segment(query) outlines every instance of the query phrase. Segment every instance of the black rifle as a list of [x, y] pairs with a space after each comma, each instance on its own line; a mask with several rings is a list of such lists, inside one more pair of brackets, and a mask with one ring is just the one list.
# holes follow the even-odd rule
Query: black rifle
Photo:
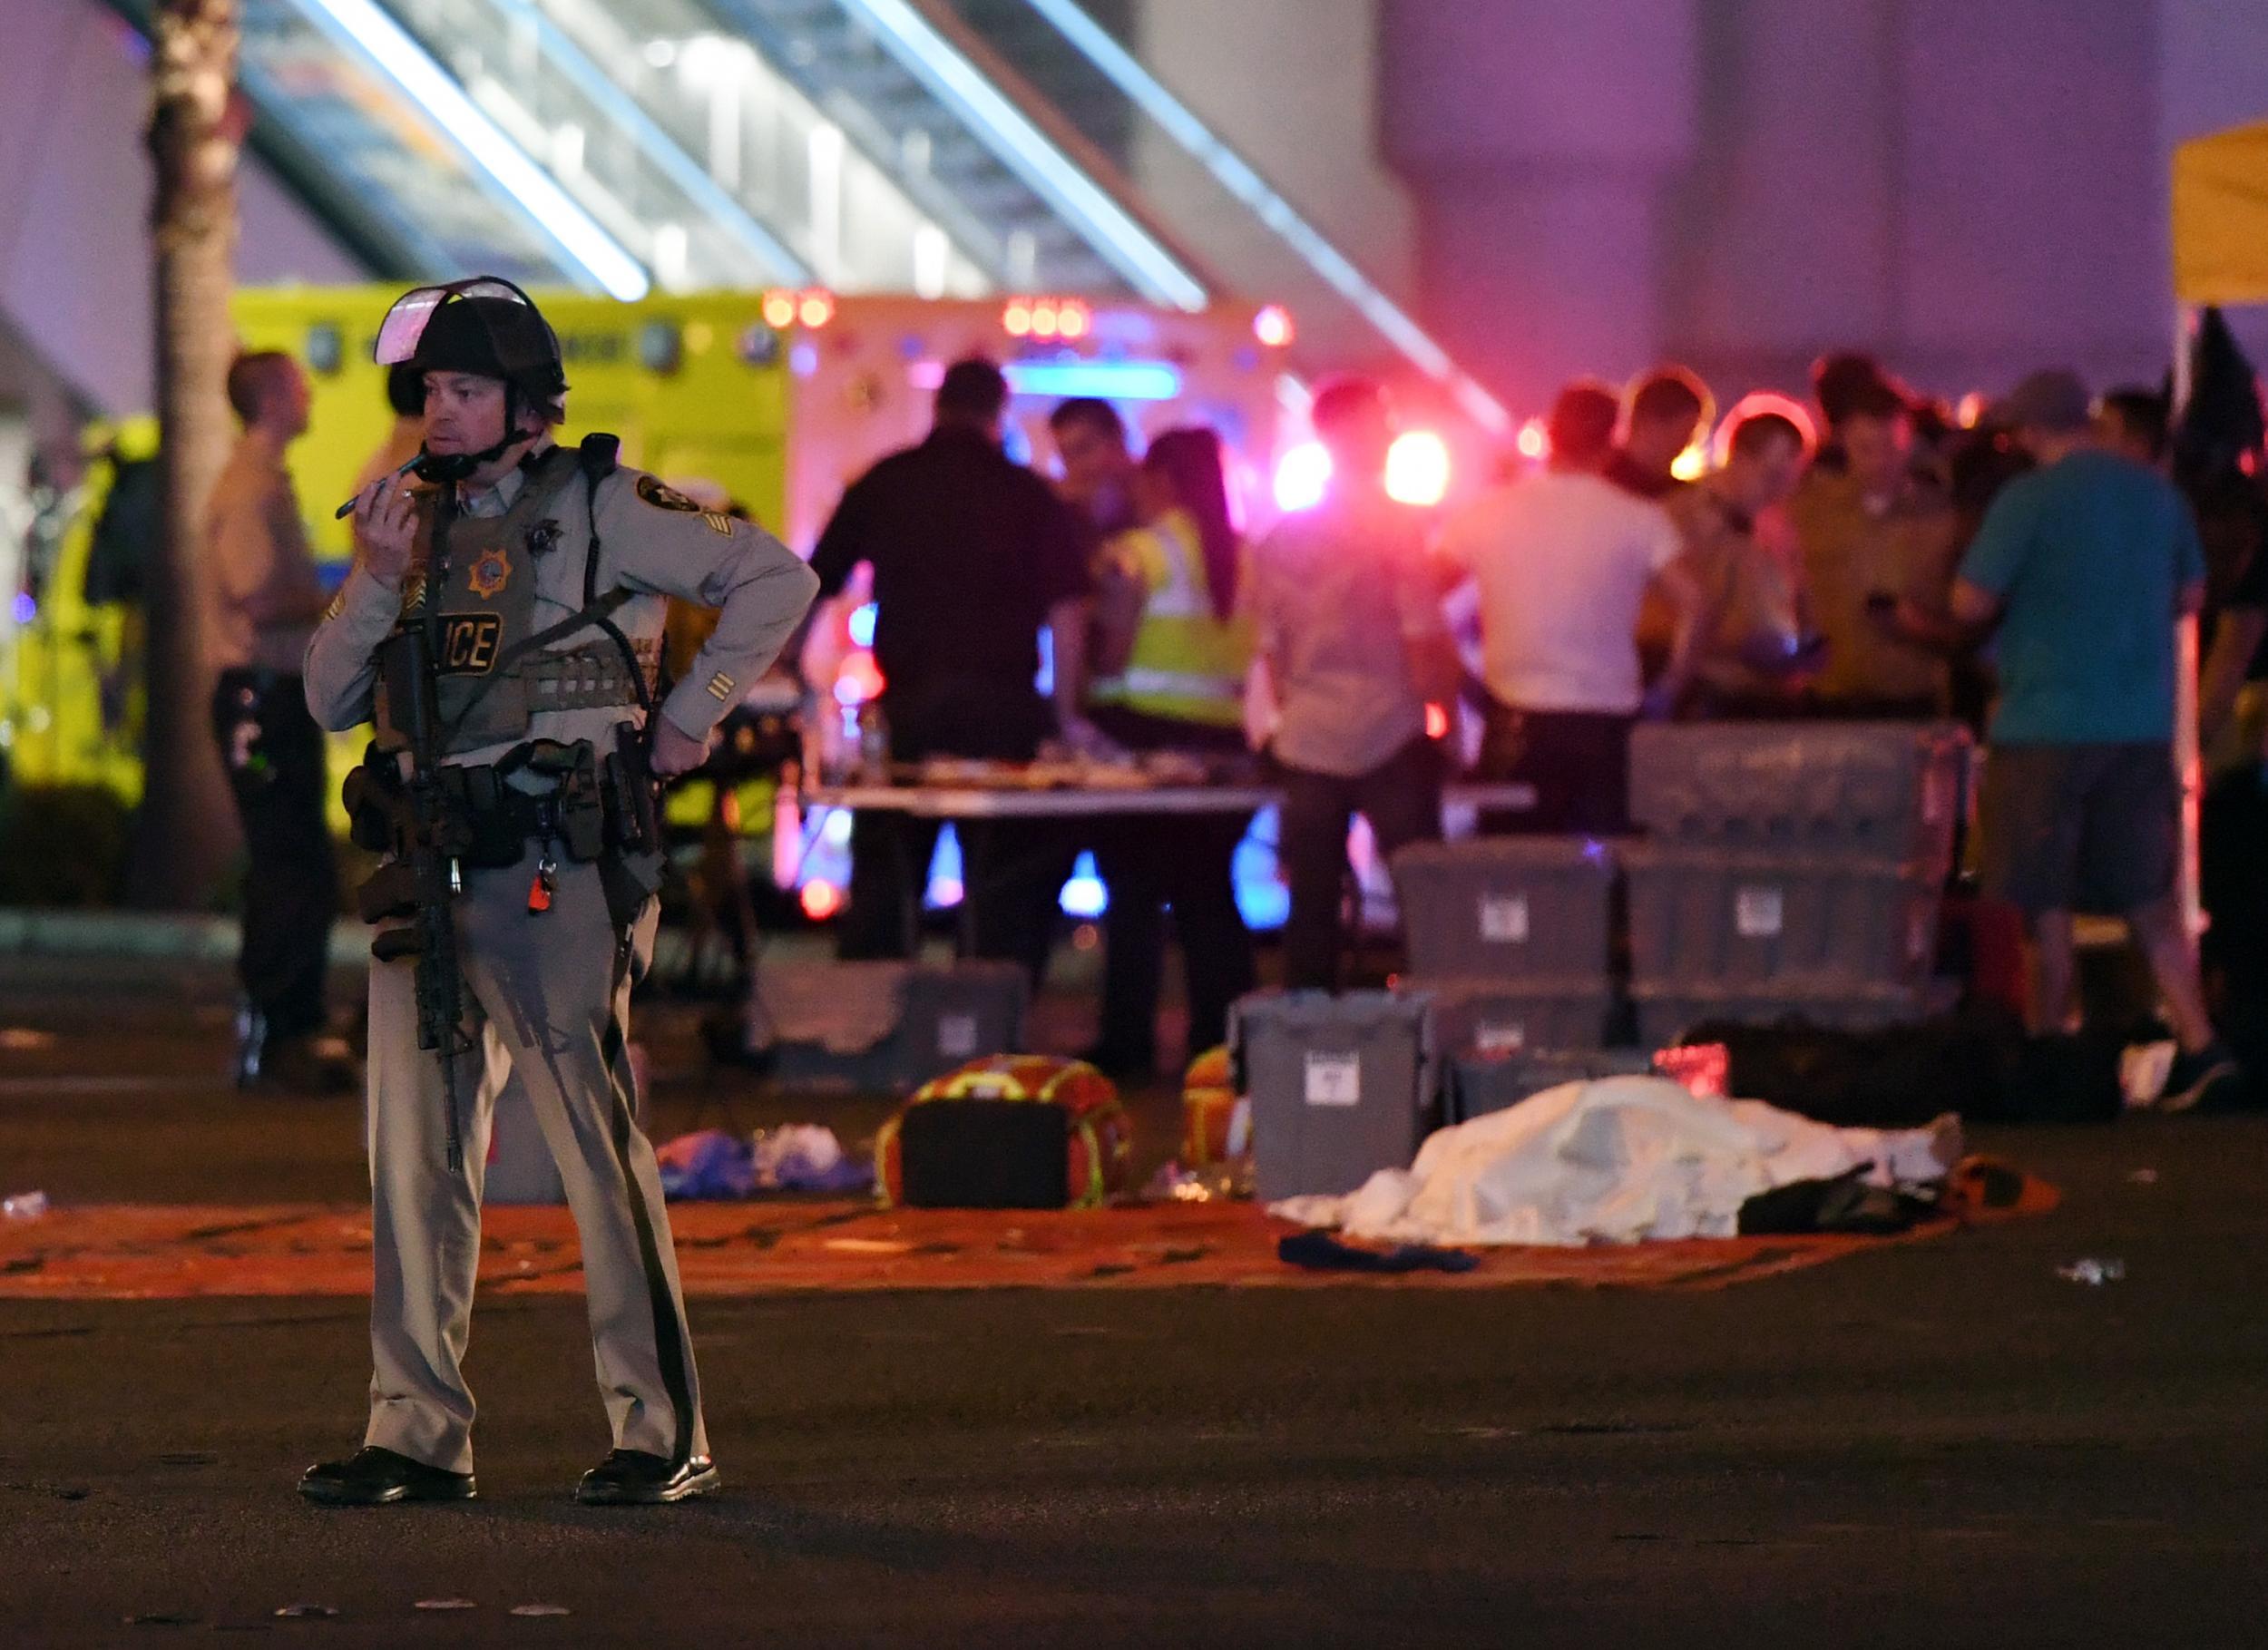
[[458, 962], [452, 909], [453, 895], [461, 891], [464, 825], [446, 805], [441, 776], [443, 741], [437, 698], [437, 669], [442, 652], [442, 602], [447, 571], [444, 549], [454, 513], [452, 488], [436, 489], [420, 611], [390, 643], [386, 676], [391, 722], [406, 736], [409, 767], [406, 783], [411, 826], [402, 845], [415, 889], [415, 920], [411, 925], [381, 932], [373, 942], [373, 956], [385, 962], [414, 955], [419, 1048], [440, 1056], [449, 1169], [453, 1174], [463, 1167], [457, 1059], [473, 1046], [463, 1031], [465, 993]]

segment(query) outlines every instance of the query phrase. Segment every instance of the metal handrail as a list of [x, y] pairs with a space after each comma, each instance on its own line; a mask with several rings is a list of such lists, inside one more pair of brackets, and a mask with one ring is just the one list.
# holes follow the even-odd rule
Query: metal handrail
[[1216, 288], [1202, 277], [1200, 262], [1148, 220], [1133, 188], [1036, 93], [935, 0], [838, 0], [932, 95], [946, 104], [1002, 162], [1067, 221], [1144, 297], [1192, 312], [1205, 308]]

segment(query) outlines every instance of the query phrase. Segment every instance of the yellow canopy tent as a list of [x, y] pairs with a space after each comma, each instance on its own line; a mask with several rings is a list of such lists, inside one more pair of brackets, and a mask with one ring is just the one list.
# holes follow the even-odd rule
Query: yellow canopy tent
[[2172, 233], [2175, 296], [2183, 307], [2228, 306], [2268, 303], [2268, 121], [2193, 140], [2175, 148], [2172, 178]]
[[[2171, 220], [2174, 288], [2176, 305], [2174, 384], [2176, 407], [2187, 399], [2194, 313], [2206, 307], [2268, 304], [2268, 121], [2210, 134], [2176, 146], [2172, 170]], [[2178, 648], [2181, 699], [2175, 747], [2185, 790], [2183, 890], [2194, 932], [2204, 927], [2198, 895], [2197, 825], [2204, 776], [2196, 742], [2196, 623], [2191, 619], [2181, 622]]]

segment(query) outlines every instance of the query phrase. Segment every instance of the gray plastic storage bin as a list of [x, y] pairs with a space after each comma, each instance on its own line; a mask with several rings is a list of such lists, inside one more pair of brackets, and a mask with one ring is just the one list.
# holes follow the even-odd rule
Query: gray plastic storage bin
[[1632, 979], [1644, 985], [1721, 987], [1794, 981], [1809, 984], [1910, 985], [1927, 980], [1934, 963], [1942, 880], [1930, 870], [1901, 865], [1777, 855], [1652, 843], [1627, 846]]
[[1641, 1046], [1648, 1051], [1676, 1046], [1692, 1027], [1712, 1020], [1728, 1020], [1745, 1025], [1770, 1026], [1798, 1019], [1826, 1029], [1864, 1030], [1927, 1019], [1948, 1006], [1934, 985], [1924, 984], [1906, 987], [1851, 988], [1839, 991], [1770, 987], [1739, 990], [1696, 987], [1633, 987]]
[[1450, 1059], [1444, 1091], [1444, 1118], [1452, 1124], [1506, 1109], [1535, 1095], [1564, 1084], [1650, 1074], [1653, 1069], [1650, 1054], [1642, 1051], [1617, 1050], [1583, 1053], [1538, 1053], [1494, 1057], [1476, 1055]]
[[1230, 1035], [1252, 1108], [1256, 1194], [1264, 1202], [1301, 1195], [1341, 1195], [1356, 1189], [1377, 1169], [1407, 1167], [1413, 1159], [1434, 1095], [1435, 1076], [1430, 1000], [1422, 993], [1297, 991], [1248, 995], [1232, 1010]]
[[1953, 724], [1805, 722], [1642, 725], [1634, 730], [1631, 760], [1632, 817], [1655, 836], [1682, 843], [1853, 855], [1948, 871], [1972, 750], [1967, 730]]
[[1608, 963], [1609, 900], [1615, 872], [1612, 848], [1599, 840], [1578, 837], [1500, 837], [1414, 845], [1395, 854], [1392, 866], [1413, 975], [1536, 981], [1590, 981], [1603, 978]]
[[1418, 977], [1405, 981], [1405, 989], [1424, 991], [1433, 1001], [1433, 1044], [1444, 1059], [1471, 1054], [1498, 1056], [1530, 1050], [1580, 1051], [1600, 1048], [1613, 999], [1605, 981], [1563, 986], [1524, 985], [1499, 981]]
[[962, 961], [941, 966], [885, 962], [807, 964], [759, 971], [750, 1027], [750, 1051], [771, 1059], [773, 1079], [783, 1086], [874, 1094], [904, 1092], [978, 1057], [1020, 1050], [1029, 984], [1022, 966], [1004, 961]]

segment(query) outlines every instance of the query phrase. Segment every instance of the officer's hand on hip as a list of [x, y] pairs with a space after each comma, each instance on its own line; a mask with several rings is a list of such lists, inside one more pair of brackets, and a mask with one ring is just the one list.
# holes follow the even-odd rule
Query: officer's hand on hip
[[713, 737], [697, 738], [679, 729], [666, 716], [656, 715], [649, 762], [650, 767], [656, 776], [665, 778], [679, 776], [702, 766], [708, 758]]
[[413, 557], [416, 522], [413, 493], [396, 477], [390, 476], [371, 483], [356, 498], [354, 511], [356, 553], [375, 578], [390, 589], [398, 588], [409, 570]]

